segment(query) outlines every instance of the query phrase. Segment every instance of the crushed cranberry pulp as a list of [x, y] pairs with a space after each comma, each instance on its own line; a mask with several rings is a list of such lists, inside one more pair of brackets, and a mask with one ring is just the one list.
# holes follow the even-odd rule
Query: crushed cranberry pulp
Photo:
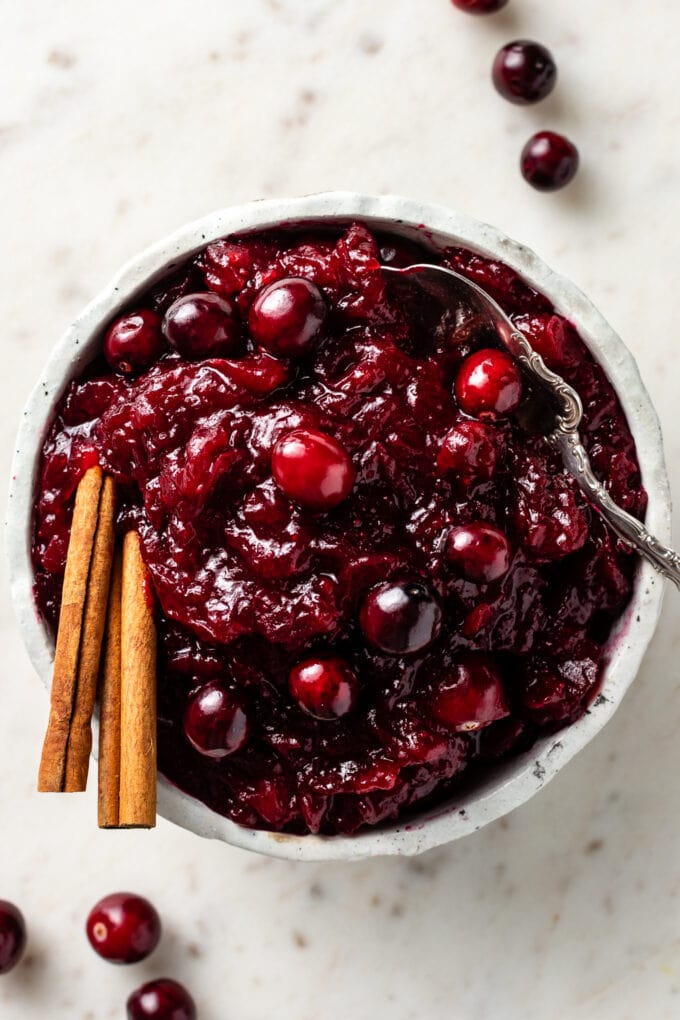
[[118, 528], [137, 528], [159, 605], [159, 767], [170, 781], [241, 825], [295, 833], [350, 833], [454, 796], [458, 783], [582, 716], [597, 689], [608, 635], [631, 597], [635, 558], [603, 526], [544, 439], [530, 429], [532, 392], [493, 337], [465, 306], [454, 309], [435, 325], [422, 322], [398, 291], [388, 292], [378, 267], [436, 259], [473, 279], [498, 300], [545, 359], [579, 391], [585, 406], [583, 434], [595, 468], [620, 504], [641, 517], [646, 505], [633, 440], [614, 390], [570, 323], [510, 269], [463, 249], [434, 252], [356, 224], [334, 234], [311, 228], [217, 240], [138, 297], [102, 335], [103, 355], [67, 388], [44, 446], [33, 548], [38, 606], [53, 627], [57, 618], [75, 488], [85, 469], [97, 462], [119, 482]]

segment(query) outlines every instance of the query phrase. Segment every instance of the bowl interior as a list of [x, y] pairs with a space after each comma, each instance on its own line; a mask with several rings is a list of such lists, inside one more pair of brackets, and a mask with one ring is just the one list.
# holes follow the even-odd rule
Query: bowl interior
[[[552, 301], [558, 311], [570, 319], [615, 386], [634, 436], [649, 503], [646, 523], [663, 542], [670, 537], [670, 501], [658, 420], [630, 353], [590, 302], [573, 284], [553, 273], [535, 254], [486, 225], [448, 210], [389, 196], [381, 198], [341, 193], [290, 200], [255, 203], [218, 212], [185, 227], [130, 261], [103, 292], [89, 304], [60, 340], [28, 402], [18, 434], [12, 474], [6, 532], [13, 600], [28, 652], [43, 681], [50, 685], [53, 642], [36, 610], [32, 594], [31, 539], [32, 506], [37, 484], [42, 443], [57, 403], [68, 384], [95, 355], [103, 325], [141, 291], [212, 240], [228, 234], [290, 224], [340, 226], [360, 218], [373, 230], [396, 234], [439, 250], [457, 244], [507, 263]], [[608, 721], [636, 674], [645, 649], [653, 633], [661, 608], [662, 582], [649, 565], [639, 563], [633, 599], [609, 640], [603, 688], [588, 713], [572, 726], [555, 735], [540, 738], [529, 752], [503, 763], [467, 787], [462, 786], [453, 801], [405, 820], [349, 837], [293, 836], [243, 829], [159, 778], [159, 813], [194, 832], [274, 856], [305, 860], [342, 860], [385, 854], [415, 854], [472, 832], [527, 800], [563, 767]]]

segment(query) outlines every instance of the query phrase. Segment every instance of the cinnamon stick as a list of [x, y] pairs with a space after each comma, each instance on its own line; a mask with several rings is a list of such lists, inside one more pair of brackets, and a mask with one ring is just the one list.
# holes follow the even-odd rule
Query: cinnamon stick
[[106, 640], [102, 673], [100, 699], [98, 798], [98, 820], [100, 828], [116, 828], [119, 824], [121, 728], [121, 640], [122, 608], [122, 553], [120, 548], [115, 555], [111, 578], [106, 633]]
[[91, 741], [90, 723], [94, 700], [102, 633], [105, 619], [113, 544], [114, 485], [111, 479], [105, 480], [101, 468], [95, 467], [88, 470], [80, 481], [76, 495], [63, 588], [55, 655], [49, 722], [43, 747], [37, 789], [43, 793], [85, 789]]
[[156, 696], [156, 633], [153, 615], [153, 601], [147, 569], [142, 558], [138, 534], [129, 531], [124, 538], [123, 553], [121, 612], [121, 734], [119, 826], [152, 828], [156, 821], [157, 739]]
[[107, 476], [103, 479], [97, 525], [87, 586], [76, 686], [76, 694], [67, 747], [64, 786], [65, 792], [78, 792], [86, 789], [92, 742], [92, 719], [97, 691], [100, 657], [106, 619], [111, 568], [114, 550], [115, 490], [113, 479]]

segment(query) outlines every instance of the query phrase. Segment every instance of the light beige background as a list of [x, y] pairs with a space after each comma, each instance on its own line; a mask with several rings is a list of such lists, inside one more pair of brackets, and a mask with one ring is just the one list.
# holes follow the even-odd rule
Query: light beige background
[[[466, 18], [446, 0], [181, 0], [93, 3], [82, 0], [0, 0], [1, 468], [6, 478], [20, 408], [54, 341], [71, 317], [129, 255], [183, 222], [232, 201], [337, 188], [399, 193], [460, 207], [527, 243], [588, 292], [633, 349], [662, 418], [672, 483], [680, 486], [678, 266], [680, 177], [680, 10], [674, 0], [515, 0], [495, 19]], [[0, 597], [0, 896], [18, 901], [29, 919], [31, 941], [26, 963], [0, 982], [1, 1020], [102, 1020], [123, 1017], [125, 996], [137, 983], [163, 973], [179, 976], [196, 994], [202, 1020], [319, 1020], [389, 1018], [396, 1020], [530, 1020], [541, 1017], [663, 1020], [680, 1014], [680, 597], [669, 590], [662, 624], [636, 685], [608, 729], [536, 800], [473, 838], [414, 861], [378, 861], [352, 866], [298, 866], [264, 860], [195, 838], [162, 822], [152, 834], [97, 832], [93, 792], [74, 798], [39, 798], [33, 787], [48, 703], [20, 644], [10, 609], [4, 567]], [[167, 933], [157, 954], [136, 968], [114, 969], [93, 956], [81, 930], [88, 908], [100, 895], [125, 886], [150, 895], [163, 915]], [[514, 108], [495, 95], [487, 78], [490, 61], [500, 43], [521, 36], [536, 37], [554, 49], [562, 74], [557, 94], [535, 109]], [[556, 196], [539, 195], [524, 185], [516, 166], [523, 140], [542, 126], [566, 130], [581, 147], [584, 165], [576, 184]]]

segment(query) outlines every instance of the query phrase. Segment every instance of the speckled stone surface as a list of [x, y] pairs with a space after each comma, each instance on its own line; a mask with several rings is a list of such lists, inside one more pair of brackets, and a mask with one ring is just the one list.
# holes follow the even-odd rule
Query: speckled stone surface
[[[663, 422], [672, 485], [679, 487], [680, 435], [675, 427], [678, 380], [673, 304], [680, 250], [676, 213], [680, 186], [677, 37], [680, 13], [672, 0], [629, 0], [624, 8], [564, 0], [514, 0], [495, 19], [469, 19], [444, 0], [399, 0], [368, 5], [361, 0], [212, 0], [102, 5], [3, 0], [0, 108], [4, 372], [0, 376], [0, 463], [6, 476], [19, 412], [56, 336], [126, 257], [183, 222], [233, 201], [338, 188], [401, 193], [458, 207], [526, 242], [586, 291], [633, 349]], [[24, 965], [0, 981], [1, 1020], [106, 1020], [123, 1017], [126, 994], [149, 977], [171, 974], [193, 988], [202, 1020], [254, 1020], [271, 1015], [302, 1020], [450, 1017], [454, 1020], [676, 1017], [680, 1008], [680, 627], [680, 600], [669, 591], [661, 626], [635, 686], [606, 730], [533, 802], [475, 836], [417, 859], [306, 867], [266, 860], [198, 839], [163, 822], [153, 833], [98, 833], [94, 792], [71, 798], [38, 797], [33, 788], [48, 699], [27, 661], [10, 611], [4, 566], [0, 611], [4, 665], [0, 689], [0, 896], [20, 903], [30, 926], [30, 945]], [[132, 969], [113, 968], [93, 956], [82, 931], [87, 910], [100, 895], [124, 887], [150, 895], [165, 919], [166, 934], [156, 955]], [[562, 72], [558, 91], [540, 107], [525, 110], [503, 103], [488, 83], [488, 67], [497, 45], [517, 36], [534, 36], [553, 48]], [[542, 126], [566, 130], [582, 148], [583, 172], [567, 191], [551, 197], [530, 191], [515, 168], [524, 138]]]

